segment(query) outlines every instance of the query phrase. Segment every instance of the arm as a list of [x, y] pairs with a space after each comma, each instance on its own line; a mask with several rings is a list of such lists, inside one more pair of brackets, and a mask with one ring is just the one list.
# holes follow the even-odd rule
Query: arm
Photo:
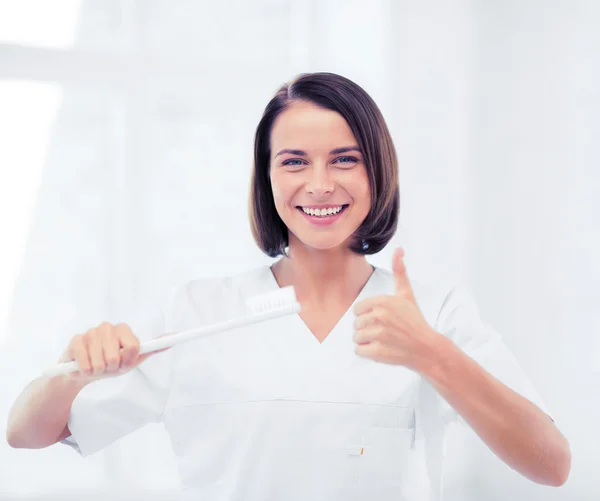
[[36, 449], [47, 447], [65, 438], [70, 435], [67, 424], [72, 403], [78, 393], [88, 383], [63, 376], [56, 376], [52, 378], [39, 378], [30, 383], [23, 391], [14, 404], [8, 416], [7, 441], [11, 447]]
[[77, 361], [81, 370], [67, 375], [61, 375], [50, 378], [40, 377], [29, 384], [17, 399], [9, 413], [7, 431], [7, 442], [14, 448], [44, 448], [62, 440], [71, 434], [67, 425], [73, 402], [81, 390], [90, 383], [97, 380], [121, 375], [133, 369], [149, 357], [164, 350], [139, 355], [140, 343], [127, 324], [112, 325], [106, 322], [94, 329], [90, 329], [85, 335], [75, 335], [58, 362]]
[[437, 332], [437, 342], [430, 344], [431, 353], [418, 371], [462, 417], [492, 451], [507, 464], [534, 482], [547, 485], [560, 486], [566, 482], [570, 471], [571, 455], [568, 442], [548, 416], [535, 405], [500, 382], [447, 338]]
[[[551, 421], [537, 406], [502, 383], [466, 352], [474, 353], [478, 347], [493, 351], [501, 346], [500, 336], [482, 322], [473, 298], [459, 287], [454, 287], [446, 296], [440, 308], [435, 327], [431, 327], [422, 313], [407, 275], [402, 248], [394, 253], [393, 265], [396, 294], [369, 298], [355, 305], [356, 320], [353, 341], [358, 344], [355, 354], [385, 363], [405, 366], [420, 374], [470, 426], [491, 450], [506, 463], [528, 478], [538, 483], [559, 486], [566, 482], [570, 470], [571, 456], [568, 442]], [[519, 368], [509, 365], [502, 369], [512, 371]], [[510, 361], [505, 358], [499, 361], [501, 366]]]

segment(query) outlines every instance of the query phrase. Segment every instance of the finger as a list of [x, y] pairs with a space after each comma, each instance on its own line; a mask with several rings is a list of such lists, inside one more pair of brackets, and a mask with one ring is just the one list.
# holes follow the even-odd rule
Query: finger
[[357, 316], [354, 322], [354, 330], [359, 330], [379, 322], [379, 317], [374, 310], [370, 310], [370, 311], [361, 315]]
[[371, 359], [377, 361], [382, 360], [383, 358], [384, 349], [382, 345], [379, 341], [375, 340], [375, 341], [369, 343], [363, 344], [358, 344], [355, 349], [356, 355], [362, 357]]
[[406, 266], [404, 260], [404, 248], [398, 248], [394, 253], [392, 266], [395, 279], [396, 293], [397, 296], [405, 297], [414, 300], [413, 290], [408, 277]]
[[357, 316], [354, 325], [354, 330], [359, 330], [367, 327], [371, 325], [375, 325], [381, 323], [384, 310], [380, 306], [376, 306], [367, 312]]
[[77, 362], [79, 369], [79, 375], [91, 375], [91, 363], [84, 335], [76, 335], [71, 342], [68, 351], [69, 358]]
[[106, 372], [116, 372], [119, 368], [121, 356], [120, 353], [120, 344], [115, 332], [115, 327], [111, 327], [104, 331], [102, 338], [103, 355], [106, 363]]
[[359, 316], [369, 312], [377, 306], [381, 306], [384, 302], [384, 296], [377, 296], [368, 298], [357, 303], [354, 307], [354, 315]]
[[109, 328], [108, 324], [102, 324], [101, 326], [86, 333], [88, 351], [91, 363], [92, 373], [95, 376], [102, 374], [104, 371], [106, 366], [106, 362], [104, 358], [104, 353], [102, 345], [102, 338], [107, 328]]
[[130, 327], [126, 324], [123, 323], [116, 326], [116, 331], [120, 344], [123, 349], [122, 358], [120, 368], [127, 368], [134, 365], [138, 357], [140, 346], [139, 340], [133, 333]]
[[355, 331], [353, 335], [353, 341], [357, 344], [366, 344], [371, 343], [375, 341], [380, 341], [381, 337], [383, 331], [382, 326], [376, 325], [371, 325], [371, 326]]

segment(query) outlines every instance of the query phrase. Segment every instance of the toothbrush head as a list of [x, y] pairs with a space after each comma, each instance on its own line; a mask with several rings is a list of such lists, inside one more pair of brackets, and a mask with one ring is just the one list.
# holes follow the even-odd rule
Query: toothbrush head
[[252, 315], [268, 312], [276, 312], [287, 311], [290, 313], [297, 313], [301, 311], [301, 307], [296, 298], [295, 291], [293, 286], [286, 286], [275, 291], [251, 297], [247, 301], [247, 306]]

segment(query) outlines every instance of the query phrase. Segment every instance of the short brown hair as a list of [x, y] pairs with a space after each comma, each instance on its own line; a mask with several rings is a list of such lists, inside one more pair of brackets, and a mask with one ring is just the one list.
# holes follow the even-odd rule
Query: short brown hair
[[267, 105], [256, 130], [254, 144], [254, 158], [250, 189], [249, 210], [252, 234], [260, 249], [270, 257], [285, 255], [285, 249], [289, 244], [288, 229], [277, 213], [273, 197], [269, 173], [271, 150], [270, 137], [275, 119], [294, 102], [310, 102], [322, 108], [337, 112], [346, 120], [362, 151], [369, 180], [371, 196], [371, 207], [367, 216], [355, 233], [349, 247], [352, 251], [361, 254], [375, 254], [384, 248], [396, 231], [399, 211], [399, 190], [397, 156], [390, 133], [379, 109], [371, 97], [359, 86], [345, 77], [331, 73], [320, 72], [299, 75], [296, 79], [283, 85]]

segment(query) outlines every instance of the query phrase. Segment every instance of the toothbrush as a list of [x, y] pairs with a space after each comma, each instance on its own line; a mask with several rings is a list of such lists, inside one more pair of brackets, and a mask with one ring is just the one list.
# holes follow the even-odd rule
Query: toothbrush
[[[294, 286], [282, 287], [274, 292], [259, 295], [249, 298], [246, 303], [250, 314], [239, 318], [176, 333], [153, 339], [140, 345], [139, 355], [171, 347], [178, 344], [209, 336], [236, 328], [253, 324], [288, 315], [296, 314], [302, 310], [296, 299]], [[43, 377], [51, 377], [62, 374], [78, 371], [79, 367], [76, 361], [57, 364], [43, 372]]]

